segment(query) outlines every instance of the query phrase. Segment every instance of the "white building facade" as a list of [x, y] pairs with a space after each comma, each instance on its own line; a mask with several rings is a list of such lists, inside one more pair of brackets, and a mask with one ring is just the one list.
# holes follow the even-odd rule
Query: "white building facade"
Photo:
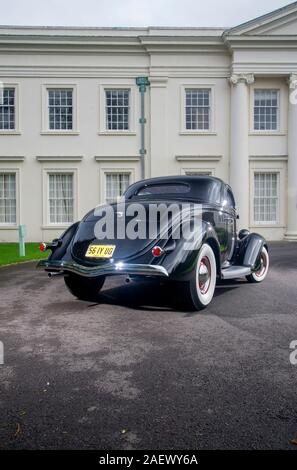
[[[109, 29], [0, 27], [0, 241], [18, 241], [18, 224], [26, 224], [28, 241], [51, 240], [98, 203], [110, 201], [123, 192], [128, 185], [142, 177], [142, 158], [145, 177], [185, 174], [211, 174], [229, 182], [234, 191], [240, 216], [240, 226], [259, 232], [271, 240], [297, 240], [297, 7], [296, 3], [229, 30], [217, 28], [121, 28]], [[141, 89], [135, 80], [146, 76], [148, 81], [144, 94], [145, 122], [141, 118]], [[141, 127], [144, 127], [145, 153], [141, 151]]]

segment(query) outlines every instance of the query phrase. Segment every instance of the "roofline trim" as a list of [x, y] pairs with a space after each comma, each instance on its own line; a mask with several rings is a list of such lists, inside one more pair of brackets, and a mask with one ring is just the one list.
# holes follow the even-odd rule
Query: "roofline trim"
[[292, 12], [297, 11], [297, 1], [286, 5], [278, 9], [265, 14], [238, 25], [229, 29], [226, 29], [223, 34], [223, 37], [238, 33], [238, 32], [243, 31], [249, 30], [249, 25], [251, 30], [264, 24], [269, 22], [269, 20], [275, 17], [277, 18], [281, 18], [287, 14]]

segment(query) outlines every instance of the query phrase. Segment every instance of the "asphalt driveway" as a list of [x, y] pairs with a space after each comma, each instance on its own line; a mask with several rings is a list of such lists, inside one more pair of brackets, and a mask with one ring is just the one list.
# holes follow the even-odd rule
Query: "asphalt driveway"
[[0, 340], [4, 343], [5, 363], [0, 366], [0, 448], [38, 448], [167, 449], [268, 448], [297, 449], [289, 441], [297, 438], [297, 367], [289, 364], [290, 342], [297, 339], [297, 244], [271, 243], [271, 270], [267, 279], [260, 285], [251, 285], [245, 282], [230, 282], [217, 288], [214, 300], [210, 307], [201, 313], [182, 312], [176, 308], [178, 293], [167, 287], [125, 284], [123, 277], [108, 279], [97, 304], [75, 300], [68, 292], [61, 277], [49, 280], [45, 273], [37, 271], [32, 263], [0, 269]]

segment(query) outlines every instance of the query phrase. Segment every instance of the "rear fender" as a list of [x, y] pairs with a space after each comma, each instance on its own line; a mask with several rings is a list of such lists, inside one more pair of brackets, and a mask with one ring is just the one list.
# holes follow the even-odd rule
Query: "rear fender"
[[212, 226], [203, 220], [202, 225], [202, 231], [201, 236], [196, 237], [192, 242], [181, 240], [177, 245], [176, 250], [166, 256], [162, 264], [166, 268], [173, 279], [182, 280], [186, 280], [191, 279], [193, 272], [196, 268], [196, 259], [202, 244], [207, 243], [212, 247], [216, 258], [217, 266], [217, 272], [219, 273], [221, 268], [219, 242], [216, 233]]
[[263, 246], [267, 246], [266, 241], [262, 236], [256, 233], [251, 233], [239, 241], [239, 250], [237, 259], [236, 264], [244, 266], [250, 267], [252, 270], [256, 268]]
[[53, 260], [60, 260], [64, 257], [71, 242], [76, 232], [80, 222], [76, 222], [67, 229], [59, 238], [59, 243], [57, 247], [53, 249], [48, 259]]
[[216, 260], [217, 272], [217, 276], [220, 276], [221, 270], [221, 257], [220, 244], [216, 233], [214, 229], [210, 230], [208, 229], [203, 240], [203, 243], [208, 243], [211, 247], [215, 255]]

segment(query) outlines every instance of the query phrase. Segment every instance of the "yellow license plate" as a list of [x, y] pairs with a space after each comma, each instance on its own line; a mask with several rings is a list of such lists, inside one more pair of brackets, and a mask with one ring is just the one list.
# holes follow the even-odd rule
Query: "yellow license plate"
[[115, 245], [90, 245], [87, 251], [85, 256], [87, 257], [102, 258], [111, 258], [113, 254], [115, 249]]

